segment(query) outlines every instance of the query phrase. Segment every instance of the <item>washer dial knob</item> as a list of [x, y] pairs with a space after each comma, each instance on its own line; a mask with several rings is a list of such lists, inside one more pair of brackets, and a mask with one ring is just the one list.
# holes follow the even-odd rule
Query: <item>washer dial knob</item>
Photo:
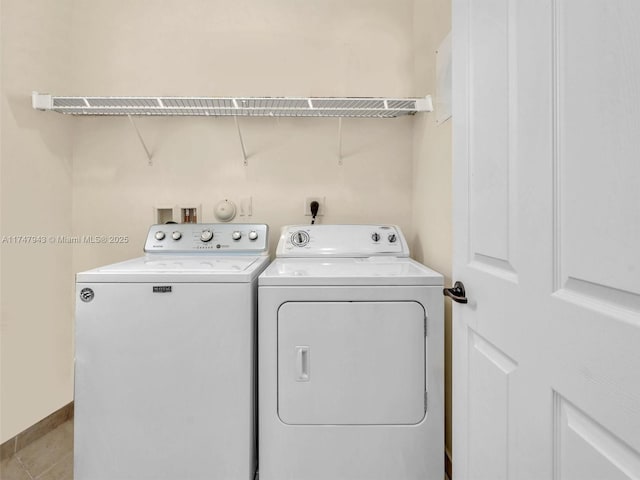
[[162, 231], [157, 231], [154, 236], [156, 240], [163, 240], [165, 237], [165, 233]]
[[249, 232], [248, 237], [251, 241], [255, 241], [258, 237], [258, 233], [254, 230], [253, 230]]
[[200, 239], [203, 242], [207, 242], [211, 241], [214, 235], [212, 231], [207, 229], [208, 230], [203, 230], [201, 234]]
[[232, 239], [236, 241], [240, 240], [242, 236], [242, 233], [239, 231], [236, 231], [232, 232]]
[[380, 236], [379, 233], [375, 232], [371, 235], [371, 237], [374, 242], [378, 242], [380, 240]]
[[174, 231], [172, 234], [173, 241], [174, 240], [180, 240], [182, 237], [182, 233], [178, 231]]
[[395, 243], [397, 241], [397, 237], [396, 234], [389, 234], [388, 239], [389, 242], [391, 243]]

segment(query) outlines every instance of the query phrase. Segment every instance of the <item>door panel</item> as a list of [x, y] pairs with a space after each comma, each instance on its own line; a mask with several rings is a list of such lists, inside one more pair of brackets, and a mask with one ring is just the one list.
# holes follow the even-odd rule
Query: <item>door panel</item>
[[[634, 0], [600, 1], [561, 0], [557, 4], [557, 95], [558, 125], [557, 131], [558, 155], [556, 166], [560, 180], [557, 196], [560, 221], [558, 227], [560, 254], [560, 288], [569, 280], [590, 284], [594, 288], [602, 289], [601, 294], [609, 298], [609, 290], [625, 292], [637, 308], [640, 301], [640, 272], [632, 266], [640, 266], [640, 250], [638, 246], [638, 206], [640, 202], [640, 163], [637, 156], [640, 151], [640, 80], [640, 64], [638, 57], [640, 10]], [[586, 100], [598, 91], [600, 100], [595, 102]]]
[[453, 474], [457, 480], [508, 478], [539, 480], [639, 478], [640, 440], [640, 354], [640, 188], [640, 38], [636, 27], [640, 19], [640, 5], [637, 1], [575, 0], [453, 0], [454, 109], [454, 279], [465, 283], [469, 304], [454, 305], [453, 342]]
[[[509, 91], [509, 52], [506, 40], [508, 34], [507, 23], [509, 0], [492, 0], [483, 2], [475, 2], [470, 5], [472, 11], [469, 28], [472, 36], [479, 36], [483, 41], [471, 44], [469, 75], [472, 80], [469, 85], [473, 108], [469, 110], [470, 120], [477, 127], [470, 131], [469, 141], [472, 146], [469, 159], [470, 176], [476, 180], [470, 186], [470, 236], [469, 243], [471, 256], [479, 269], [504, 270], [510, 275], [514, 272], [510, 262], [511, 223], [508, 198], [511, 190], [510, 165], [510, 155], [508, 137], [510, 117], [509, 96], [504, 94]], [[485, 64], [490, 64], [496, 73], [491, 77], [482, 74]], [[492, 114], [487, 117], [488, 110]]]
[[497, 480], [509, 478], [508, 471], [509, 425], [509, 391], [510, 375], [517, 367], [516, 363], [493, 345], [471, 331], [469, 335], [469, 382], [471, 391], [476, 392], [486, 391], [491, 393], [481, 395], [477, 394], [469, 398], [469, 440], [478, 446], [471, 453], [469, 461], [471, 470], [480, 478], [489, 478]]
[[615, 435], [556, 393], [555, 398], [555, 412], [556, 452], [557, 478], [563, 480], [623, 480], [640, 478], [640, 455]]
[[281, 421], [290, 424], [418, 424], [425, 416], [425, 311], [418, 302], [287, 302], [280, 307], [278, 314], [278, 411]]
[[[557, 4], [557, 94], [558, 126], [557, 130], [558, 156], [555, 166], [559, 178], [556, 209], [559, 220], [557, 229], [559, 253], [558, 265], [559, 288], [567, 288], [572, 292], [608, 299], [640, 312], [640, 273], [634, 266], [640, 265], [640, 250], [638, 246], [638, 206], [640, 202], [640, 163], [637, 158], [640, 147], [640, 102], [636, 99], [640, 93], [640, 64], [637, 60], [639, 13], [631, 1], [608, 2], [604, 1], [588, 2], [565, 0]], [[593, 103], [584, 100], [599, 90], [603, 95], [596, 111]], [[601, 52], [596, 62], [593, 57], [593, 52]]]

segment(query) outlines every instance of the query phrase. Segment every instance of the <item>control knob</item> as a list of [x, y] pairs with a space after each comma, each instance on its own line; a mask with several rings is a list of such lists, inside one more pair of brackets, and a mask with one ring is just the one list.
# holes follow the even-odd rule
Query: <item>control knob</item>
[[300, 230], [296, 232], [294, 232], [291, 236], [291, 240], [292, 244], [298, 247], [302, 247], [306, 246], [309, 242], [310, 238], [308, 233], [306, 231]]
[[376, 232], [372, 234], [371, 237], [374, 242], [378, 242], [380, 239], [380, 235]]
[[249, 232], [248, 237], [252, 242], [258, 238], [258, 233], [254, 230], [253, 230]]
[[165, 237], [165, 233], [163, 231], [159, 231], [154, 234], [156, 240], [163, 240]]
[[182, 237], [182, 233], [178, 231], [174, 231], [172, 234], [173, 241], [174, 240], [180, 240]]
[[201, 234], [200, 239], [203, 242], [207, 242], [211, 241], [214, 235], [212, 231], [207, 229], [208, 230], [203, 230]]
[[232, 232], [232, 239], [236, 241], [240, 240], [242, 236], [242, 233], [239, 231], [236, 231]]
[[396, 234], [389, 234], [388, 239], [389, 242], [391, 243], [395, 243], [397, 239], [397, 238]]

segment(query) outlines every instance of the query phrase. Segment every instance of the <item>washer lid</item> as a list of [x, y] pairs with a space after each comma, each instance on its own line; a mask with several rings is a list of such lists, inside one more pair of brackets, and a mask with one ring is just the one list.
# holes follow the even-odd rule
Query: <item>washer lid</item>
[[383, 257], [363, 258], [278, 258], [260, 275], [259, 282], [260, 286], [277, 285], [302, 286], [307, 285], [416, 285], [439, 286], [443, 285], [443, 278], [441, 274], [409, 258]]
[[75, 276], [78, 282], [119, 282], [123, 283], [140, 282], [215, 282], [219, 283], [236, 282], [249, 282], [260, 273], [268, 263], [268, 256], [258, 256], [186, 255], [178, 256], [153, 254], [79, 273]]

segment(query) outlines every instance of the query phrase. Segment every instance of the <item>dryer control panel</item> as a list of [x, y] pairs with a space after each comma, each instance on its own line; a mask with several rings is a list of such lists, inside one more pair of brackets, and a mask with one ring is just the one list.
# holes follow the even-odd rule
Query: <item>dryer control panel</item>
[[292, 225], [283, 227], [276, 253], [276, 257], [367, 257], [384, 256], [409, 257], [409, 250], [405, 238], [398, 226], [394, 225]]
[[201, 253], [214, 254], [218, 253], [225, 254], [235, 253], [240, 254], [267, 254], [268, 244], [268, 226], [264, 224], [215, 224], [166, 224], [152, 225], [149, 230], [144, 249], [145, 253]]

